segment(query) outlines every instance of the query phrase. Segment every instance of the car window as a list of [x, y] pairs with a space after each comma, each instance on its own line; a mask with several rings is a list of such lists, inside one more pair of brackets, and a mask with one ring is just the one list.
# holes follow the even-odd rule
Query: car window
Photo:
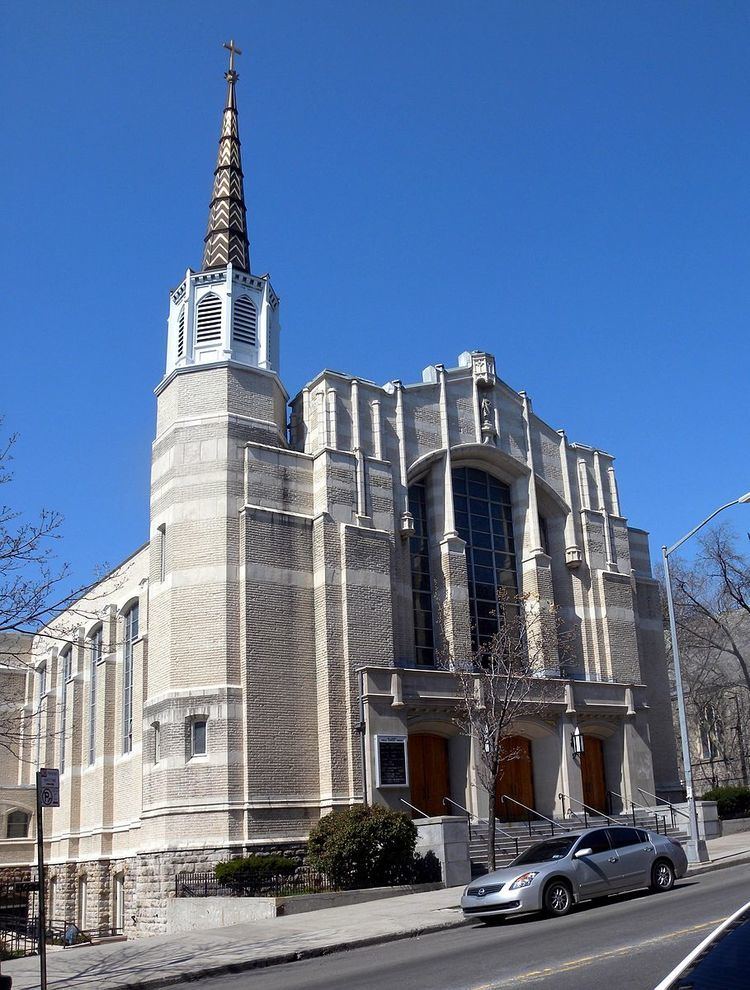
[[622, 848], [628, 846], [640, 844], [642, 840], [639, 838], [638, 829], [627, 827], [617, 827], [609, 829], [609, 831], [613, 848]]
[[581, 837], [578, 848], [591, 848], [593, 854], [608, 851], [611, 849], [606, 829], [598, 829], [586, 834]]
[[537, 842], [522, 854], [514, 861], [514, 865], [521, 865], [553, 861], [564, 858], [570, 851], [576, 841], [576, 836], [561, 836]]
[[637, 829], [638, 834], [640, 842], [646, 843], [650, 843], [650, 839], [647, 831], [643, 829]]

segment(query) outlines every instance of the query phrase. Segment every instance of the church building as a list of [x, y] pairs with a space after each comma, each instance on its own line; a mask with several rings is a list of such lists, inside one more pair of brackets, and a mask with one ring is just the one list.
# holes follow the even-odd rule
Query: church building
[[[283, 385], [280, 301], [268, 275], [255, 275], [250, 258], [232, 50], [203, 259], [169, 294], [165, 373], [157, 386], [148, 541], [31, 642], [24, 703], [30, 717], [17, 759], [0, 763], [0, 874], [34, 864], [34, 771], [41, 766], [61, 769], [61, 805], [45, 813], [48, 917], [76, 919], [81, 927], [109, 924], [131, 936], [162, 933], [177, 871], [207, 868], [233, 854], [301, 846], [320, 815], [367, 800], [422, 816], [454, 814], [509, 819], [529, 812], [559, 817], [570, 800], [616, 811], [649, 793], [672, 797], [679, 790], [658, 585], [652, 574], [646, 532], [629, 525], [620, 502], [612, 454], [572, 440], [536, 415], [530, 397], [504, 383], [490, 351], [466, 349], [454, 363], [429, 365], [418, 382], [375, 383], [360, 375], [321, 370], [291, 399]], [[565, 659], [552, 651], [545, 681], [547, 708], [513, 727], [524, 757], [509, 775], [493, 809], [478, 782], [476, 746], [454, 726], [457, 684], [442, 658], [464, 656], [498, 629], [497, 598], [504, 588], [556, 609], [574, 645]]]

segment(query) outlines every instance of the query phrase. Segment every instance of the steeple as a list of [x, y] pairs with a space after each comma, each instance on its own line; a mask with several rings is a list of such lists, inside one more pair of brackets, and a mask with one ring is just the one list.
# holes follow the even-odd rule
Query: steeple
[[203, 269], [225, 268], [229, 264], [241, 271], [250, 273], [250, 257], [247, 230], [235, 86], [239, 77], [234, 67], [234, 56], [242, 53], [231, 40], [223, 46], [229, 50], [229, 68], [225, 75], [228, 85], [226, 102], [222, 120], [222, 125], [207, 231], [204, 241]]

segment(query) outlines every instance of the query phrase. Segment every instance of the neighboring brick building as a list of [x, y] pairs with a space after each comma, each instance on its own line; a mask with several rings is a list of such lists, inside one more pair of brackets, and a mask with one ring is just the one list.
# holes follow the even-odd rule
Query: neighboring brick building
[[[646, 533], [629, 527], [620, 507], [611, 454], [573, 442], [535, 416], [529, 398], [498, 379], [492, 354], [462, 353], [455, 368], [431, 365], [417, 384], [385, 384], [323, 370], [290, 403], [280, 378], [279, 301], [267, 277], [250, 272], [233, 71], [231, 67], [204, 259], [170, 294], [166, 374], [158, 386], [149, 541], [36, 641], [27, 710], [40, 710], [2, 797], [4, 816], [20, 807], [33, 812], [31, 783], [36, 765], [61, 767], [62, 801], [47, 823], [50, 916], [113, 924], [133, 934], [161, 932], [176, 870], [210, 864], [237, 851], [301, 843], [320, 814], [361, 801], [364, 783], [370, 800], [440, 814], [445, 797], [483, 816], [489, 811], [476, 782], [472, 741], [458, 735], [450, 716], [457, 692], [451, 673], [434, 667], [436, 654], [466, 655], [474, 639], [491, 634], [498, 587], [509, 587], [556, 605], [575, 640], [575, 655], [563, 671], [551, 656], [548, 712], [514, 727], [530, 758], [512, 775], [514, 792], [547, 816], [561, 812], [560, 792], [594, 803], [640, 800], [638, 787], [670, 795], [678, 786], [658, 588], [652, 576]], [[31, 863], [33, 820], [28, 835], [0, 843], [0, 863]], [[577, 725], [584, 734], [585, 760], [574, 760], [570, 739]], [[407, 752], [412, 784], [399, 786], [402, 754]]]

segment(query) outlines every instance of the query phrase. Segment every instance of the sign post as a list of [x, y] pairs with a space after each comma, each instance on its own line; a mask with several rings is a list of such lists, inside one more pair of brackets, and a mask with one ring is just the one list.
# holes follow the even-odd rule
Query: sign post
[[37, 862], [39, 893], [38, 898], [40, 977], [40, 990], [47, 990], [46, 951], [46, 927], [43, 824], [42, 809], [46, 807], [60, 807], [59, 788], [59, 770], [43, 768], [36, 772], [37, 847]]

